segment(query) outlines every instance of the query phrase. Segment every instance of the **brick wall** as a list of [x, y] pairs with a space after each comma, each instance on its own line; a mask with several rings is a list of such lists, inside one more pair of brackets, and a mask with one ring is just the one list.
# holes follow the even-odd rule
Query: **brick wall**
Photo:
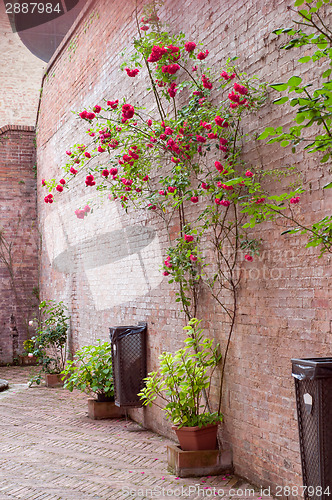
[[[0, 304], [0, 363], [11, 363], [23, 349], [22, 342], [31, 334], [28, 323], [34, 316], [36, 298], [33, 293], [34, 287], [38, 287], [38, 270], [36, 208], [36, 185], [35, 172], [33, 168], [35, 164], [35, 133], [33, 127], [23, 126], [5, 126], [0, 129], [0, 225], [1, 235], [6, 241], [0, 240], [0, 281], [1, 285]], [[4, 259], [8, 262], [9, 266], [5, 264]]]
[[[84, 141], [84, 126], [70, 112], [102, 102], [102, 98], [115, 99], [125, 95], [131, 102], [150, 105], [140, 76], [134, 81], [118, 72], [120, 50], [129, 46], [135, 27], [133, 17], [134, 1], [127, 1], [125, 10], [122, 3], [99, 0], [91, 2], [47, 69], [52, 78], [45, 79], [38, 126], [38, 201], [40, 230], [43, 236], [41, 259], [41, 287], [43, 298], [64, 299], [71, 311], [71, 340], [73, 349], [101, 338], [108, 339], [108, 326], [148, 321], [148, 368], [155, 369], [158, 355], [164, 350], [174, 350], [181, 345], [184, 316], [174, 302], [174, 290], [161, 275], [159, 269], [167, 242], [158, 222], [152, 215], [126, 215], [116, 203], [107, 200], [83, 221], [75, 217], [74, 210], [92, 199], [91, 191], [82, 189], [82, 177], [68, 194], [59, 196], [53, 205], [44, 205], [40, 178], [61, 177], [59, 166], [66, 162], [65, 150], [72, 144]], [[331, 338], [331, 269], [329, 256], [317, 260], [317, 251], [304, 249], [304, 239], [286, 236], [280, 237], [281, 228], [266, 223], [259, 228], [263, 243], [261, 255], [253, 264], [243, 266], [243, 279], [239, 297], [239, 313], [226, 371], [226, 385], [223, 404], [224, 415], [223, 436], [225, 447], [232, 447], [236, 472], [260, 485], [301, 485], [299, 451], [293, 383], [290, 364], [290, 357], [330, 355]], [[234, 1], [230, 10], [228, 2], [185, 0], [180, 4], [174, 0], [166, 0], [160, 17], [171, 24], [173, 31], [183, 29], [191, 40], [201, 39], [209, 50], [212, 64], [222, 65], [228, 57], [238, 55], [242, 70], [271, 82], [284, 80], [294, 69], [296, 57], [292, 52], [280, 51], [271, 30], [291, 23], [290, 1]], [[311, 184], [311, 193], [303, 196], [298, 211], [303, 221], [309, 223], [327, 213], [332, 200], [321, 189], [327, 178], [327, 169], [319, 164], [316, 157], [305, 157], [301, 152], [294, 156], [288, 149], [249, 143], [244, 150], [248, 165], [263, 164], [267, 169], [289, 164], [297, 165]], [[224, 343], [224, 317], [206, 297], [199, 312], [209, 335]], [[288, 108], [267, 106], [259, 115], [251, 119], [249, 130], [262, 131], [266, 125], [287, 124], [291, 118]], [[159, 410], [152, 408], [133, 412], [133, 416], [159, 432], [171, 435], [170, 427]], [[306, 71], [303, 65], [297, 72]]]
[[17, 33], [13, 33], [5, 9], [5, 2], [0, 2], [0, 50], [1, 56], [0, 79], [0, 84], [2, 97], [0, 103], [0, 127], [7, 125], [7, 124], [28, 125], [34, 124], [37, 111], [42, 74], [45, 67], [45, 63], [32, 54], [24, 45], [21, 41]]

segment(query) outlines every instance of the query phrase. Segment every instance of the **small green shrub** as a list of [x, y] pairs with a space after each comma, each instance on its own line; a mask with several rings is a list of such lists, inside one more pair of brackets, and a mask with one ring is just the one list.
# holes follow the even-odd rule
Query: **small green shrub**
[[98, 339], [99, 344], [86, 346], [75, 353], [74, 361], [67, 361], [65, 369], [61, 372], [67, 378], [63, 386], [71, 391], [75, 388], [82, 392], [93, 393], [97, 395], [98, 400], [112, 400], [114, 397], [114, 389], [112, 369], [112, 358], [111, 345], [108, 341], [102, 344]]

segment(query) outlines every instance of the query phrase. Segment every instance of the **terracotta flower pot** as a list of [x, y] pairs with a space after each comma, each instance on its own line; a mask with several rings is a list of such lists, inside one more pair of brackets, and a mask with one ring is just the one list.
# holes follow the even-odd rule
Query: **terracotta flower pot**
[[208, 450], [215, 450], [217, 447], [217, 437], [218, 423], [216, 424], [210, 424], [201, 427], [197, 426], [193, 427], [184, 427], [178, 428], [176, 425], [171, 428], [175, 431], [178, 439], [182, 450], [185, 451]]
[[19, 364], [22, 366], [33, 366], [38, 364], [38, 358], [35, 356], [19, 356]]
[[60, 379], [64, 376], [60, 374], [54, 374], [46, 373], [45, 376], [46, 383], [46, 387], [59, 387], [63, 386], [64, 383], [65, 382]]
[[114, 401], [102, 401], [90, 398], [88, 400], [88, 414], [89, 418], [94, 419], [103, 419], [116, 418], [120, 418], [124, 415], [124, 411], [120, 408], [115, 405]]

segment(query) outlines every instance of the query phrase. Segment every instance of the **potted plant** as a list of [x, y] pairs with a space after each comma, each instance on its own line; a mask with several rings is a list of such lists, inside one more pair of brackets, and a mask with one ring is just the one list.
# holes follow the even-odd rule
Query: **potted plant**
[[96, 395], [96, 398], [88, 398], [88, 414], [91, 419], [118, 418], [123, 415], [123, 411], [114, 404], [114, 388], [112, 368], [112, 352], [111, 343], [107, 342], [103, 343], [98, 339], [98, 345], [92, 345], [86, 346], [77, 351], [73, 361], [68, 361], [62, 373], [66, 378], [63, 386], [71, 391], [75, 388], [83, 392]]
[[38, 363], [38, 359], [33, 353], [35, 349], [34, 341], [32, 339], [28, 339], [23, 342], [24, 351], [19, 356], [19, 364], [22, 366], [28, 366], [37, 365]]
[[[66, 351], [68, 324], [70, 318], [67, 314], [67, 308], [62, 301], [58, 303], [53, 300], [48, 301], [42, 301], [39, 305], [39, 317], [37, 321], [36, 335], [32, 337], [29, 346], [29, 350], [32, 355], [36, 357], [41, 367], [41, 371], [30, 380], [30, 387], [34, 381], [38, 385], [41, 383], [42, 373], [45, 373], [46, 386], [51, 387], [55, 387], [63, 384], [61, 373], [64, 368], [66, 361]], [[31, 345], [32, 341], [33, 347]]]
[[154, 403], [160, 406], [155, 400], [159, 397], [165, 404], [162, 408], [166, 413], [166, 417], [172, 420], [182, 451], [205, 450], [212, 450], [216, 448], [218, 424], [222, 419], [222, 415], [215, 412], [211, 412], [209, 408], [209, 399], [213, 372], [220, 362], [219, 344], [213, 348], [213, 341], [203, 337], [203, 330], [199, 328], [200, 322], [194, 317], [184, 329], [188, 332], [184, 342], [186, 346], [173, 354], [165, 352], [159, 356], [160, 364], [159, 371], [149, 373], [145, 380], [145, 386], [139, 394], [144, 406]]

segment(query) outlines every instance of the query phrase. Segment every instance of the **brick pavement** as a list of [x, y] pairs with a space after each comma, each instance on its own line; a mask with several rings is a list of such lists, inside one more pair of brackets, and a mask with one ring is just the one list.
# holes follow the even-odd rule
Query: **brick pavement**
[[[33, 367], [0, 367], [0, 377], [10, 381], [10, 390], [0, 394], [0, 500], [60, 500], [111, 499], [180, 498], [188, 499], [215, 498], [244, 498], [240, 490], [252, 488], [248, 483], [234, 476], [226, 476], [179, 479], [167, 472], [166, 445], [170, 441], [152, 432], [140, 429], [138, 425], [126, 419], [117, 420], [93, 421], [87, 417], [86, 395], [57, 388], [36, 387], [28, 388], [27, 383]], [[261, 496], [258, 490], [250, 498], [257, 500]], [[224, 489], [224, 496], [216, 493], [220, 489]]]

